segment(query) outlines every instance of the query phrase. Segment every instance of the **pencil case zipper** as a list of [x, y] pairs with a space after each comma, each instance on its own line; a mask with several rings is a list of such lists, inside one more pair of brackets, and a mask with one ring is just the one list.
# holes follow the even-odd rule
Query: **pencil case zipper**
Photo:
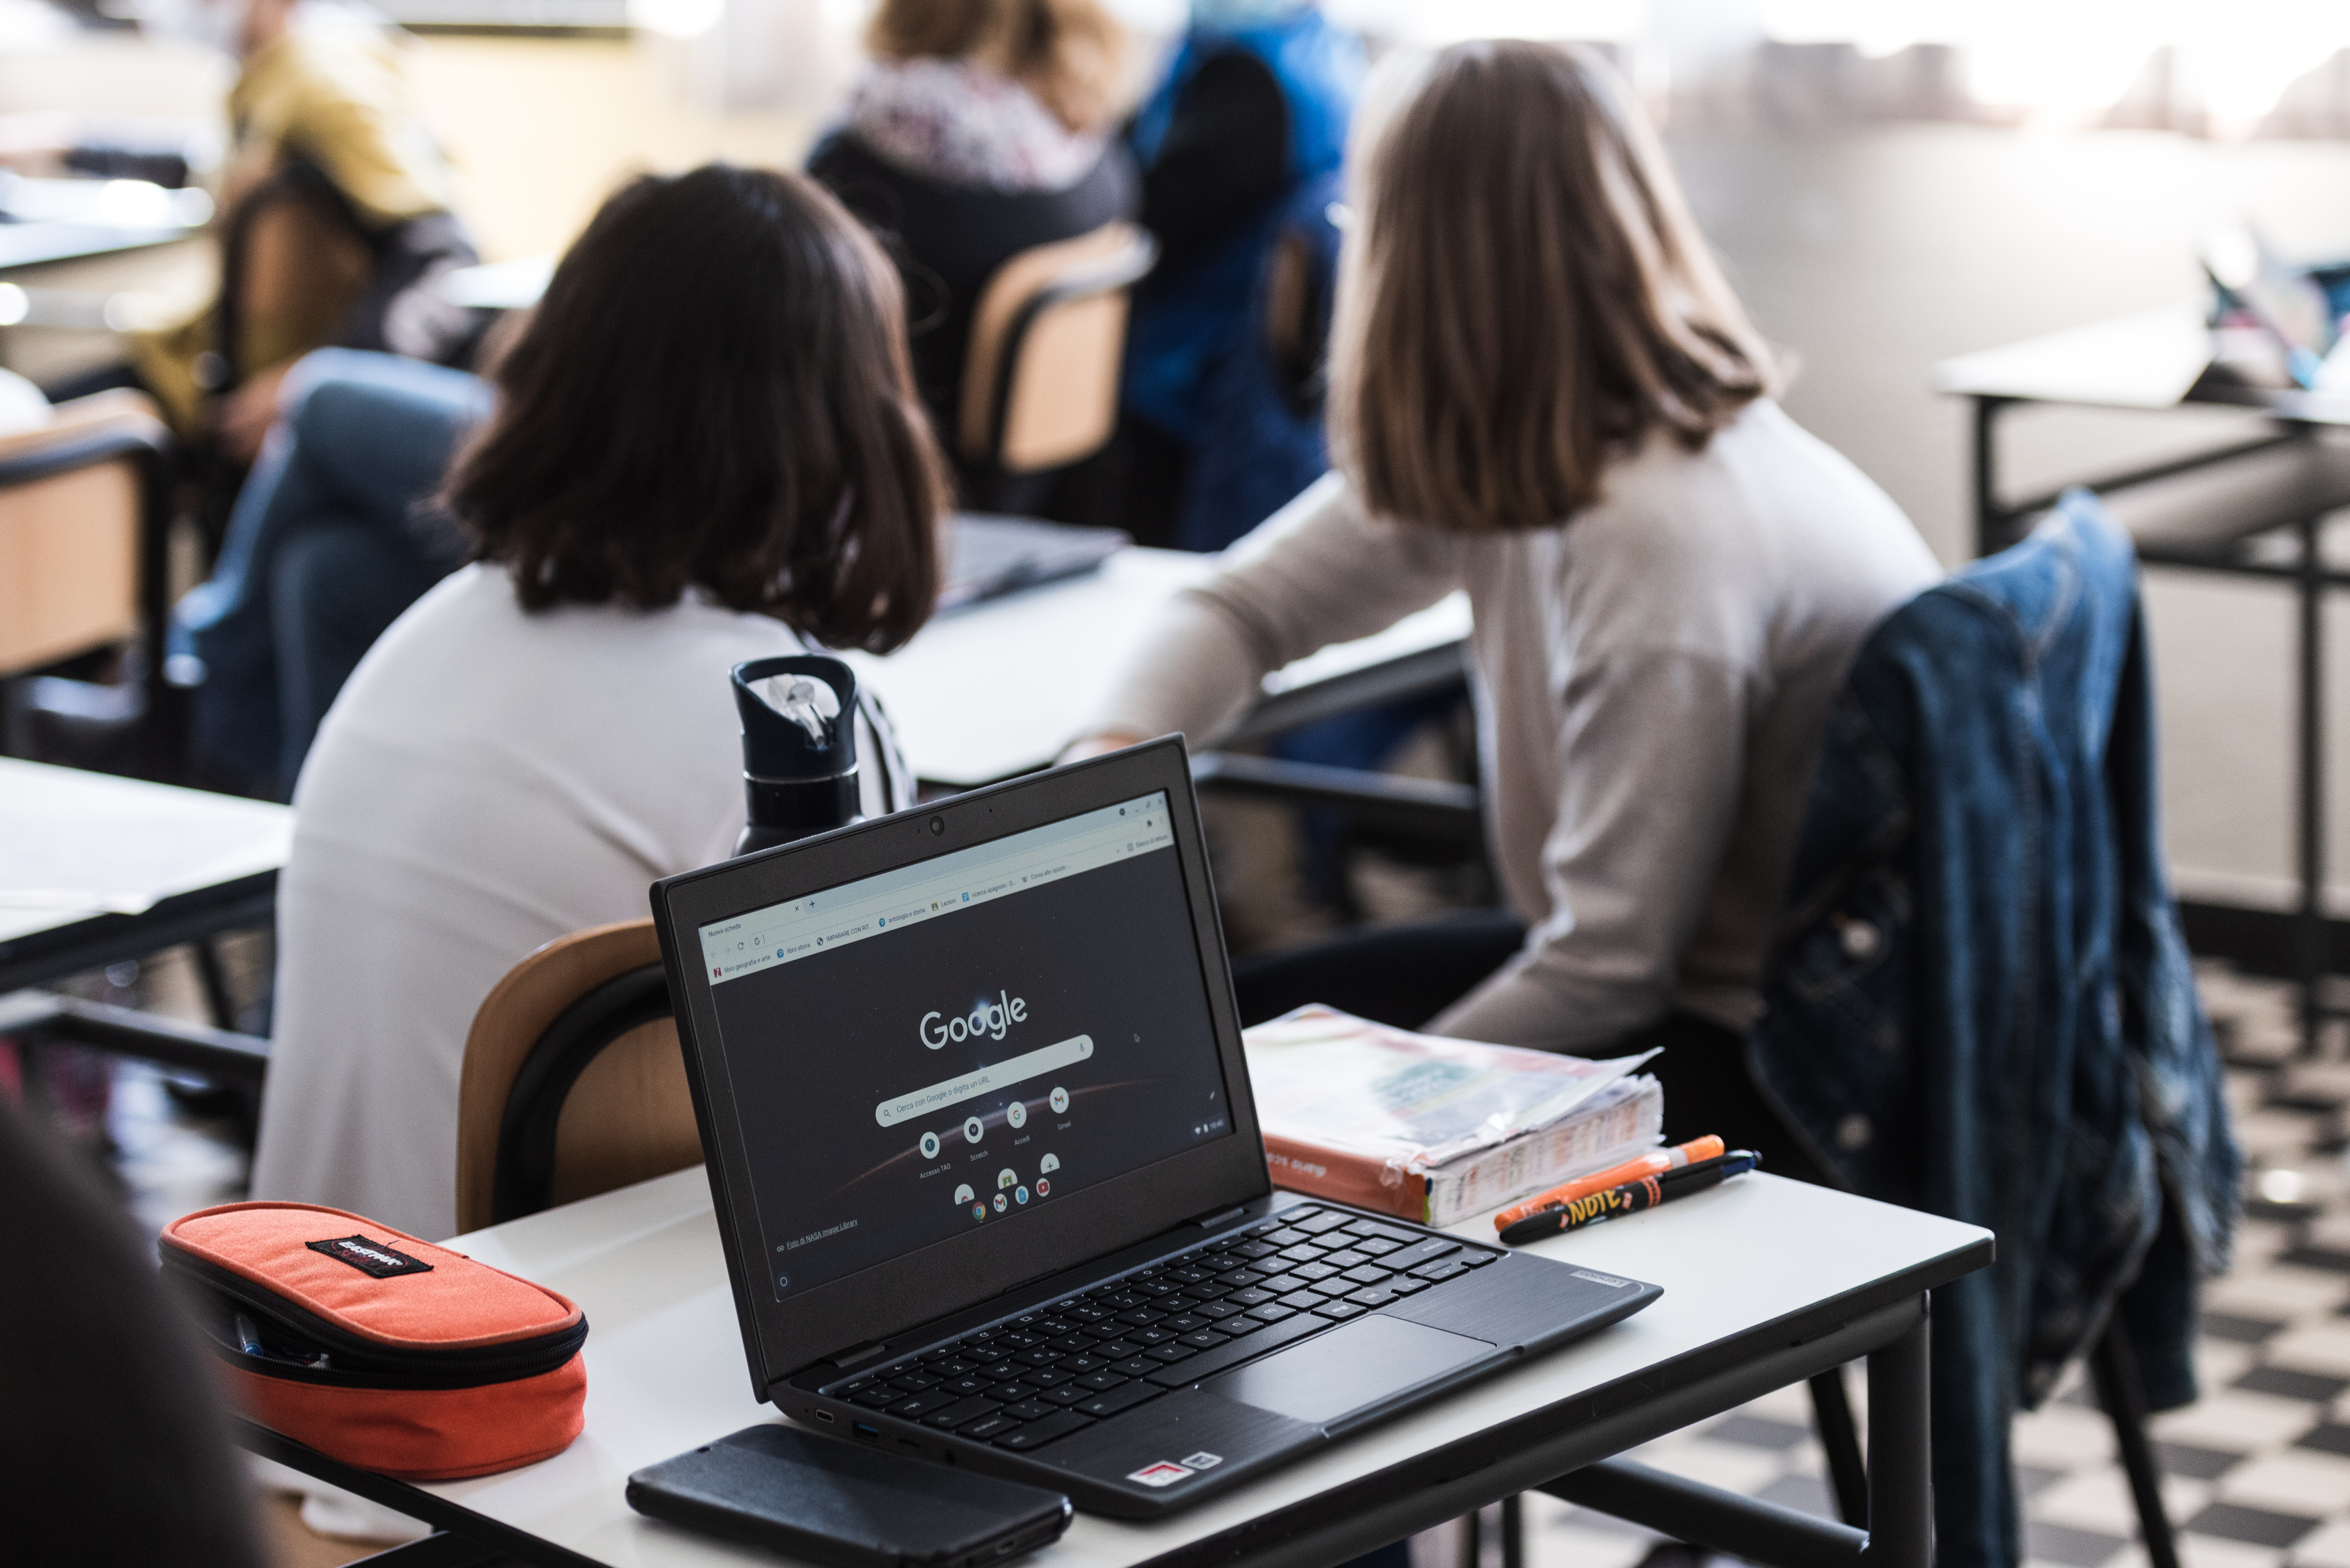
[[164, 1268], [186, 1277], [189, 1282], [275, 1330], [279, 1341], [320, 1353], [328, 1365], [319, 1368], [274, 1355], [255, 1355], [224, 1338], [221, 1326], [208, 1318], [203, 1325], [215, 1351], [233, 1365], [262, 1376], [327, 1386], [410, 1389], [469, 1387], [523, 1379], [556, 1370], [576, 1356], [588, 1334], [585, 1317], [550, 1334], [485, 1347], [442, 1350], [389, 1346], [344, 1328], [217, 1264], [169, 1247], [163, 1249]]

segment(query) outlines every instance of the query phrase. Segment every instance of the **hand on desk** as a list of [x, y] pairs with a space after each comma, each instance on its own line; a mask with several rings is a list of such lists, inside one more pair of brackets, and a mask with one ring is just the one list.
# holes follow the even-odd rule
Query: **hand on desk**
[[1064, 765], [1120, 750], [1139, 743], [1148, 737], [1115, 732], [1106, 732], [1082, 737], [1069, 744], [1057, 757], [1055, 765]]

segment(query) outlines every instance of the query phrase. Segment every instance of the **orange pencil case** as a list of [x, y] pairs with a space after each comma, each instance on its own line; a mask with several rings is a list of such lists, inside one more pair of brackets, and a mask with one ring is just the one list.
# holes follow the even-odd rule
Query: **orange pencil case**
[[581, 1350], [588, 1327], [579, 1307], [559, 1294], [459, 1254], [338, 1210], [291, 1203], [249, 1202], [206, 1209], [174, 1220], [161, 1235], [162, 1267], [193, 1309], [246, 1412], [264, 1426], [359, 1468], [410, 1480], [448, 1480], [508, 1469], [560, 1453], [582, 1430], [586, 1378]]

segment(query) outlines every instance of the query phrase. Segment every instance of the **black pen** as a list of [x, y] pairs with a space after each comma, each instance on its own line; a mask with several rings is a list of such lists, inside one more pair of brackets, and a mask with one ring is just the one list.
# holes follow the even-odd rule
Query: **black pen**
[[1515, 1221], [1501, 1232], [1499, 1239], [1507, 1245], [1533, 1241], [1639, 1210], [1714, 1186], [1726, 1179], [1753, 1169], [1761, 1163], [1759, 1155], [1750, 1150], [1734, 1150], [1719, 1157], [1629, 1182], [1547, 1209]]

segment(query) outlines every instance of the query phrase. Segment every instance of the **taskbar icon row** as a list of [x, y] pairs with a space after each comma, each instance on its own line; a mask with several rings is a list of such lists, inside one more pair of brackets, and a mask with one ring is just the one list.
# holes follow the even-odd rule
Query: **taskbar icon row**
[[[1054, 1189], [1049, 1178], [1041, 1176], [1031, 1185], [1019, 1183], [1011, 1171], [1001, 1173], [1010, 1180], [1002, 1183], [992, 1198], [992, 1210], [999, 1214], [1050, 1196]], [[959, 1207], [967, 1207], [973, 1220], [983, 1220], [990, 1215], [991, 1200], [980, 1199], [967, 1183], [957, 1188], [953, 1199]]]

